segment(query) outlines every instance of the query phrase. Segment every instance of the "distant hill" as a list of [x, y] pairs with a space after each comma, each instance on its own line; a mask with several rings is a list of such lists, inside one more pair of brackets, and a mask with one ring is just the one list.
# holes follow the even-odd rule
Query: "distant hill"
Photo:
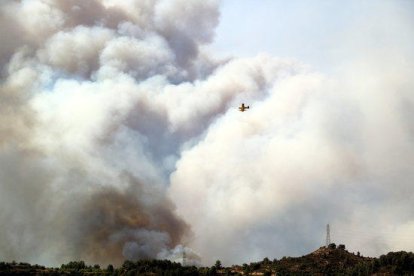
[[125, 261], [121, 267], [115, 268], [111, 265], [101, 269], [99, 265], [89, 266], [82, 261], [76, 261], [64, 264], [59, 268], [47, 268], [43, 266], [12, 262], [12, 263], [0, 262], [0, 275], [266, 275], [264, 276], [273, 275], [414, 275], [414, 254], [411, 252], [391, 252], [378, 258], [365, 257], [360, 255], [348, 252], [343, 245], [337, 246], [332, 244], [328, 247], [322, 247], [315, 251], [307, 255], [300, 257], [284, 257], [279, 260], [275, 259], [271, 261], [267, 258], [261, 261], [248, 264], [238, 265], [234, 265], [230, 267], [222, 267], [220, 261], [217, 261], [215, 265], [211, 267], [184, 267], [180, 264], [171, 262], [167, 260], [153, 260]]
[[366, 266], [372, 262], [372, 258], [364, 257], [358, 254], [356, 255], [345, 250], [345, 248], [330, 248], [322, 247], [317, 250], [307, 255], [297, 258], [284, 258], [277, 262], [276, 268], [281, 272], [287, 271], [288, 272], [298, 272], [327, 274], [340, 272], [341, 273], [351, 272], [357, 268]]
[[414, 254], [410, 252], [391, 252], [378, 258], [364, 257], [359, 254], [350, 253], [346, 250], [344, 245], [337, 246], [332, 244], [328, 247], [322, 247], [315, 251], [307, 255], [300, 257], [284, 257], [280, 260], [276, 260], [271, 261], [267, 258], [260, 262], [245, 264], [242, 266], [232, 266], [234, 272], [247, 274], [262, 275], [355, 275], [414, 275]]
[[320, 247], [321, 248], [307, 255], [296, 258], [283, 258], [276, 263], [276, 267], [279, 272], [294, 272], [317, 273], [330, 273], [339, 272], [344, 273], [357, 267], [370, 263], [371, 259], [350, 253], [344, 249]]

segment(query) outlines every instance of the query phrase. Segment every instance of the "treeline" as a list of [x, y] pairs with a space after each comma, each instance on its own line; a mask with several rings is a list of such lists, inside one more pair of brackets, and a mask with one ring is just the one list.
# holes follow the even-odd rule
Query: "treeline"
[[102, 268], [98, 265], [88, 265], [83, 261], [73, 261], [63, 265], [59, 268], [48, 268], [43, 266], [12, 262], [10, 263], [0, 262], [0, 275], [109, 275], [113, 276], [146, 275], [159, 275], [163, 276], [188, 275], [262, 275], [266, 276], [271, 275], [305, 275], [320, 274], [329, 275], [333, 274], [338, 275], [414, 275], [414, 254], [411, 252], [399, 251], [401, 252], [391, 252], [378, 258], [372, 258], [364, 257], [350, 253], [342, 249], [329, 249], [319, 254], [311, 254], [297, 258], [285, 257], [279, 260], [275, 259], [271, 261], [267, 257], [262, 261], [228, 267], [223, 267], [219, 260], [211, 267], [183, 266], [179, 263], [172, 262], [168, 260], [153, 260], [125, 261], [122, 266], [115, 268], [112, 264]]
[[374, 258], [366, 262], [358, 264], [354, 267], [347, 269], [346, 274], [351, 275], [362, 275], [381, 274], [404, 275], [414, 275], [414, 253], [410, 252], [401, 251], [399, 252], [391, 252], [385, 255], [382, 255], [378, 258]]
[[118, 268], [114, 268], [114, 266], [110, 264], [106, 268], [102, 268], [98, 265], [86, 265], [84, 261], [72, 261], [66, 264], [62, 264], [60, 268], [48, 268], [38, 265], [31, 265], [27, 263], [18, 263], [14, 262], [8, 263], [4, 262], [0, 262], [0, 275], [102, 275], [119, 276], [142, 275], [148, 275], [177, 276], [181, 275], [185, 276], [198, 275], [217, 275], [219, 269], [223, 269], [218, 261], [219, 267], [213, 266], [209, 268], [205, 267], [183, 266], [179, 263], [172, 262], [168, 260], [143, 260], [133, 261], [127, 260]]
[[243, 264], [243, 271], [245, 275], [259, 271], [265, 275], [271, 275], [269, 272], [279, 275], [310, 275], [314, 274], [335, 275], [414, 275], [414, 253], [402, 251], [388, 253], [377, 258], [362, 257], [359, 253], [355, 255], [344, 250], [335, 249], [333, 254], [316, 258], [310, 255], [299, 257], [300, 258], [285, 257], [279, 260], [269, 261], [266, 257], [262, 262], [250, 263], [250, 265]]

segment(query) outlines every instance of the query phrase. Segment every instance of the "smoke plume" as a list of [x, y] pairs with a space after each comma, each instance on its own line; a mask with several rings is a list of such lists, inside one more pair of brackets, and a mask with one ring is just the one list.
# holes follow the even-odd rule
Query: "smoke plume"
[[[2, 44], [0, 51], [1, 86], [0, 91], [0, 183], [1, 259], [37, 262], [54, 265], [71, 260], [82, 259], [88, 262], [120, 264], [125, 259], [155, 258], [161, 254], [165, 257], [191, 233], [189, 225], [175, 213], [175, 204], [167, 197], [168, 176], [178, 155], [179, 147], [188, 136], [178, 128], [174, 134], [170, 129], [168, 109], [172, 103], [162, 101], [161, 94], [166, 86], [190, 81], [215, 68], [219, 63], [205, 58], [199, 53], [201, 44], [210, 41], [218, 16], [217, 2], [213, 1], [197, 1], [183, 10], [181, 1], [131, 1], [127, 3], [112, 1], [46, 1], [2, 1], [0, 15]], [[180, 24], [175, 24], [176, 17], [180, 17]]]
[[[349, 45], [358, 55], [332, 74], [321, 74], [296, 60], [262, 54], [249, 58], [216, 58], [207, 47], [214, 37], [214, 30], [219, 21], [219, 2], [214, 0], [152, 0], [148, 1], [80, 0], [5, 0], [0, 3], [0, 71], [0, 259], [56, 265], [81, 258], [89, 263], [120, 264], [124, 259], [160, 258], [181, 259], [184, 249], [191, 263], [210, 264], [219, 258], [226, 264], [307, 252], [321, 245], [326, 222], [332, 225], [332, 239], [367, 254], [377, 255], [392, 249], [413, 250], [414, 242], [410, 234], [414, 230], [413, 193], [414, 136], [412, 63], [406, 59], [407, 49], [401, 46], [398, 33], [384, 31], [384, 39], [395, 42], [371, 51], [364, 38], [350, 32]], [[395, 22], [401, 30], [407, 30], [406, 18], [395, 16]], [[246, 113], [237, 112], [237, 107], [242, 101], [251, 107]]]

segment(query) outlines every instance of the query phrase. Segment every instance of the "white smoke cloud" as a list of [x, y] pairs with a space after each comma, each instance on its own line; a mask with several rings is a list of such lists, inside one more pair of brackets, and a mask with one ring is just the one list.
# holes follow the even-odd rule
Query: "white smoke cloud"
[[[412, 117], [414, 102], [411, 63], [404, 59], [406, 51], [375, 51], [352, 60], [338, 72], [327, 75], [315, 72], [298, 61], [261, 54], [251, 58], [218, 60], [205, 47], [213, 38], [219, 15], [219, 3], [215, 1], [132, 1], [31, 0], [22, 2], [5, 1], [0, 4], [0, 34], [8, 40], [0, 46], [1, 83], [0, 88], [0, 259], [28, 261], [54, 265], [81, 258], [88, 262], [121, 263], [124, 259], [155, 258], [179, 259], [185, 251], [191, 264], [210, 264], [219, 258], [227, 264], [307, 252], [321, 245], [325, 223], [331, 222], [333, 241], [343, 242], [351, 249], [374, 255], [396, 248], [412, 250], [414, 243], [408, 236], [413, 221], [411, 192], [414, 131]], [[247, 112], [239, 113], [236, 108], [242, 101], [251, 106]]]
[[114, 33], [110, 30], [98, 27], [87, 28], [82, 26], [79, 26], [67, 32], [58, 32], [45, 42], [45, 49], [39, 50], [39, 56], [40, 62], [50, 65], [54, 68], [59, 70], [59, 69], [66, 73], [79, 74], [79, 75], [86, 74], [97, 69], [100, 52], [104, 49], [106, 44], [114, 38]]
[[[171, 196], [177, 203], [179, 212], [192, 223], [193, 231], [201, 237], [194, 245], [197, 250], [211, 262], [220, 257], [227, 262], [245, 262], [254, 257], [258, 259], [268, 256], [305, 253], [321, 244], [324, 223], [332, 222], [339, 236], [336, 241], [345, 243], [355, 250], [359, 250], [371, 255], [383, 253], [399, 244], [401, 249], [412, 250], [413, 243], [412, 239], [402, 245], [397, 238], [391, 242], [392, 232], [372, 231], [371, 236], [358, 237], [358, 231], [366, 233], [366, 228], [380, 229], [388, 228], [390, 224], [397, 229], [413, 219], [410, 214], [411, 198], [406, 194], [413, 176], [411, 167], [414, 162], [413, 155], [412, 134], [408, 127], [406, 113], [402, 107], [405, 102], [412, 102], [413, 96], [401, 90], [401, 94], [390, 92], [389, 87], [396, 91], [414, 85], [408, 76], [410, 71], [401, 72], [399, 81], [390, 81], [382, 75], [371, 76], [379, 79], [365, 87], [342, 87], [317, 75], [311, 74], [296, 74], [279, 81], [270, 90], [270, 95], [262, 101], [255, 101], [251, 110], [243, 115], [231, 109], [210, 127], [205, 137], [200, 143], [183, 153], [172, 176]], [[348, 231], [353, 231], [355, 236], [340, 237]], [[364, 85], [364, 81], [358, 81], [350, 86]]]
[[[194, 63], [179, 61], [177, 55], [179, 44], [172, 44], [175, 35], [166, 30], [151, 21], [156, 17], [150, 14], [145, 21], [128, 13], [132, 9], [140, 10], [145, 14], [163, 5], [163, 16], [170, 17], [177, 11], [162, 2], [144, 3], [132, 0], [125, 6], [117, 6], [108, 2], [92, 1], [87, 4], [82, 1], [44, 1], [3, 2], [1, 13], [7, 15], [0, 32], [6, 34], [12, 25], [19, 33], [19, 37], [7, 36], [13, 41], [2, 46], [1, 57], [2, 80], [0, 97], [2, 109], [1, 128], [1, 215], [2, 229], [0, 257], [5, 260], [18, 260], [54, 264], [81, 258], [89, 262], [120, 263], [126, 258], [135, 259], [153, 257], [178, 245], [183, 237], [190, 234], [189, 225], [174, 213], [174, 204], [166, 197], [167, 172], [173, 169], [173, 163], [176, 158], [180, 137], [172, 145], [158, 146], [168, 140], [167, 103], [159, 104], [152, 100], [171, 80], [182, 82], [202, 68], [197, 61], [199, 38], [191, 38], [192, 26], [185, 26], [186, 43], [192, 47]], [[197, 16], [198, 27], [212, 27], [202, 22], [213, 18], [209, 14], [217, 11], [217, 3], [211, 2], [205, 16]], [[191, 9], [202, 10], [206, 2], [194, 3]], [[210, 61], [205, 68], [215, 67]], [[213, 30], [205, 30], [207, 36]], [[179, 33], [181, 27], [172, 31]]]
[[202, 266], [201, 259], [200, 257], [195, 251], [188, 247], [181, 245], [177, 245], [176, 247], [171, 250], [165, 250], [160, 253], [157, 257], [157, 258], [161, 259], [165, 259], [169, 260], [173, 262], [179, 262], [184, 265], [187, 266]]

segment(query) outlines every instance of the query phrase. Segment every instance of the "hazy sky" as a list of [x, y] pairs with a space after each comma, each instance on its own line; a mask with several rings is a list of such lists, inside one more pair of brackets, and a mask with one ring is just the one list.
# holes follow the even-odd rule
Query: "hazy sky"
[[[121, 264], [125, 259], [158, 258], [181, 259], [185, 249], [189, 261], [211, 265], [219, 258], [225, 265], [306, 254], [324, 245], [326, 224], [331, 223], [331, 241], [345, 244], [350, 251], [360, 251], [363, 255], [376, 256], [392, 250], [414, 250], [414, 58], [414, 1], [368, 1], [138, 0], [28, 0], [22, 1], [2, 0], [0, 8], [0, 260], [14, 260], [51, 265], [81, 259], [91, 264]], [[243, 102], [251, 107], [243, 114], [236, 108]]]
[[319, 70], [330, 70], [334, 67], [361, 54], [357, 49], [363, 47], [373, 50], [385, 47], [404, 47], [407, 53], [413, 53], [412, 34], [405, 28], [413, 23], [414, 5], [413, 1], [378, 1], [372, 0], [328, 1], [324, 0], [306, 1], [297, 1], [264, 0], [259, 3], [252, 0], [224, 0], [220, 7], [221, 14], [220, 23], [216, 30], [216, 36], [212, 47], [216, 53], [238, 56], [251, 56], [261, 52], [267, 52], [277, 56], [290, 57], [298, 59], [313, 66]]

